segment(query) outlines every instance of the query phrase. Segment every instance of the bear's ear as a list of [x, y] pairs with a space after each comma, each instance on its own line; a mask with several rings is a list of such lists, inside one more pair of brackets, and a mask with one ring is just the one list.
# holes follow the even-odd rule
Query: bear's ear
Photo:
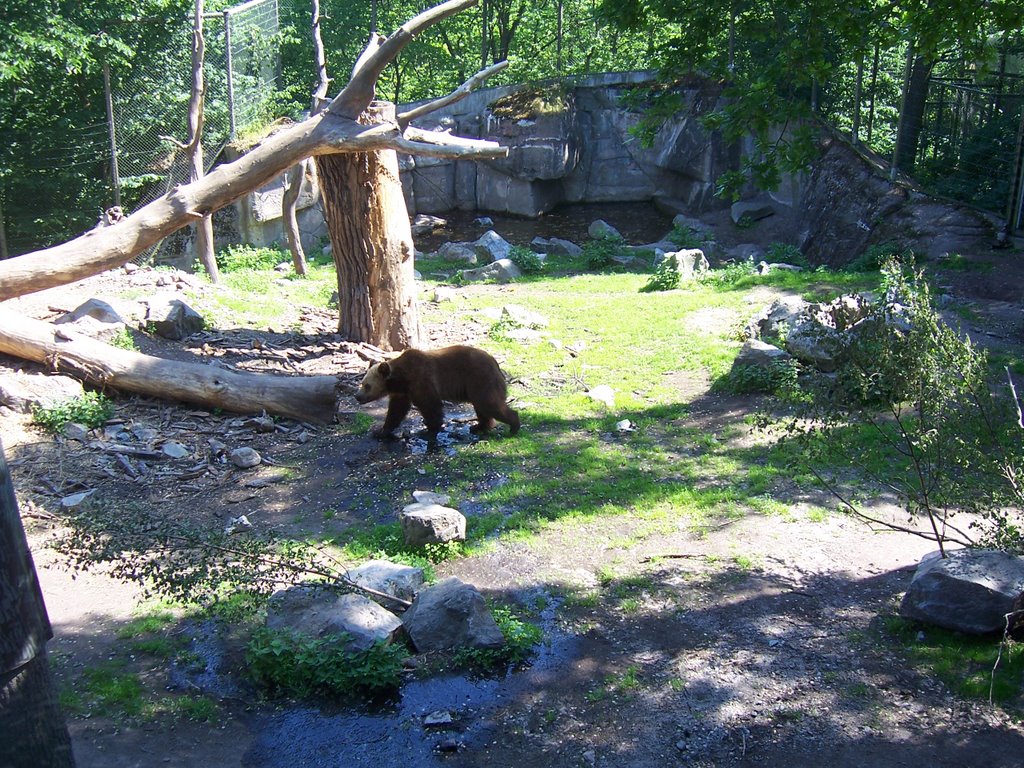
[[387, 379], [390, 377], [392, 372], [390, 364], [387, 362], [383, 362], [379, 364], [378, 371], [382, 377], [382, 378]]

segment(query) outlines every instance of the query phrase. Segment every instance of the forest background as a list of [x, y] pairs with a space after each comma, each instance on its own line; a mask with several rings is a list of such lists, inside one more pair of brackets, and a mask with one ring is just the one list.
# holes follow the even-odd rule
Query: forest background
[[[734, 194], [749, 180], [770, 189], [785, 171], [805, 167], [815, 152], [810, 130], [791, 131], [780, 141], [777, 127], [822, 124], [843, 133], [913, 176], [930, 192], [963, 200], [1004, 217], [1015, 230], [1021, 213], [1022, 80], [1020, 74], [1024, 4], [1017, 0], [919, 0], [896, 3], [861, 0], [839, 6], [824, 0], [484, 0], [478, 6], [430, 29], [382, 76], [380, 97], [402, 103], [448, 92], [477, 70], [506, 58], [511, 65], [490, 84], [528, 83], [605, 71], [653, 70], [664, 88], [637, 93], [635, 106], [646, 115], [636, 128], [640, 141], [680, 105], [671, 88], [698, 76], [721, 81], [732, 98], [707, 123], [730, 137], [754, 134], [755, 150], [740, 169], [720, 179], [723, 198]], [[12, 0], [6, 3], [0, 28], [0, 259], [46, 247], [93, 227], [104, 209], [119, 204], [129, 212], [178, 182], [186, 161], [174, 143], [184, 138], [190, 82], [191, 1], [183, 0], [126, 1]], [[241, 4], [207, 2], [207, 165], [213, 164], [228, 141], [241, 143], [281, 117], [299, 117], [308, 104], [315, 77], [306, 0], [254, 0]], [[373, 29], [388, 33], [421, 8], [410, 0], [324, 0], [320, 7], [329, 74], [342, 84]]]

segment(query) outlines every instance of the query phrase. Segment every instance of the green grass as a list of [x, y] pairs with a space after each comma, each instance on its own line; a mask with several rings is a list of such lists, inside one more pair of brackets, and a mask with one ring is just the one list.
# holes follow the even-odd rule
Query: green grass
[[1024, 677], [1024, 643], [1010, 641], [1002, 650], [1001, 659], [999, 637], [973, 637], [935, 627], [925, 626], [894, 616], [884, 618], [884, 638], [896, 644], [902, 649], [912, 666], [925, 675], [940, 679], [956, 693], [968, 698], [994, 701], [1024, 717], [1024, 699], [1021, 682]]

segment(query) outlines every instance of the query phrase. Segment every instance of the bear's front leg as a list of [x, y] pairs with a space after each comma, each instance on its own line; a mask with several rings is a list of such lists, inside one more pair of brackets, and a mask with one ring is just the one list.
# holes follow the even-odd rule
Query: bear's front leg
[[375, 433], [377, 437], [386, 437], [392, 434], [402, 422], [408, 413], [411, 407], [411, 402], [408, 397], [404, 395], [392, 394], [389, 398], [389, 405], [383, 425]]
[[433, 438], [443, 429], [444, 414], [442, 401], [438, 400], [424, 403], [418, 403], [417, 407], [421, 414], [427, 431]]

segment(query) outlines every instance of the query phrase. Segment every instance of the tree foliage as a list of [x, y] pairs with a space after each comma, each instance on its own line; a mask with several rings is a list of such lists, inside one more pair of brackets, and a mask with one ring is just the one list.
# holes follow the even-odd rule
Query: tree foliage
[[992, 36], [1018, 28], [1021, 3], [1009, 0], [980, 3], [969, 0], [914, 0], [905, 4], [863, 0], [839, 4], [824, 0], [614, 0], [602, 0], [600, 16], [625, 30], [664, 26], [677, 30], [672, 39], [658, 49], [658, 63], [665, 81], [670, 83], [697, 72], [724, 82], [726, 102], [708, 121], [731, 139], [753, 134], [753, 150], [746, 155], [742, 172], [728, 174], [721, 179], [721, 192], [736, 198], [749, 180], [761, 188], [775, 188], [784, 172], [802, 169], [813, 154], [812, 134], [804, 127], [815, 110], [828, 109], [827, 118], [849, 118], [849, 72], [876, 48], [885, 56], [903, 56], [908, 46], [929, 65], [944, 59], [979, 62], [991, 44]]

